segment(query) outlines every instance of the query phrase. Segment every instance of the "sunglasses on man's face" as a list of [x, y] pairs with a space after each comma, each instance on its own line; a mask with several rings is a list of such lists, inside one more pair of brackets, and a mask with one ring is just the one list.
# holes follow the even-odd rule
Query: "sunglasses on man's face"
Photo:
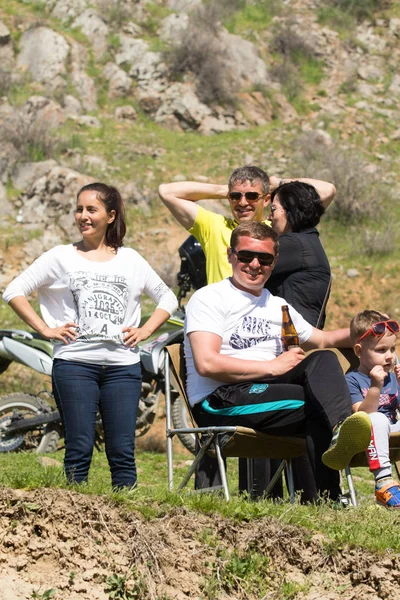
[[369, 329], [359, 338], [358, 343], [369, 335], [379, 336], [383, 336], [387, 329], [394, 334], [398, 333], [400, 329], [399, 323], [393, 320], [389, 320], [387, 321], [377, 322]]
[[260, 197], [264, 196], [258, 192], [252, 191], [248, 191], [243, 193], [241, 192], [229, 192], [228, 196], [231, 201], [234, 202], [239, 202], [243, 196], [245, 197], [247, 201], [252, 202], [257, 201]]
[[260, 265], [263, 266], [271, 266], [275, 260], [275, 256], [269, 253], [258, 252], [254, 252], [249, 250], [240, 250], [238, 251], [232, 248], [231, 249], [232, 253], [237, 257], [238, 261], [246, 264], [250, 264], [256, 257]]

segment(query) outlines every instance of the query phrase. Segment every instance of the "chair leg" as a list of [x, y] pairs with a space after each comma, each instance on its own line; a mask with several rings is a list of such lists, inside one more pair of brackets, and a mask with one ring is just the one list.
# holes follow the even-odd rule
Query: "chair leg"
[[273, 489], [276, 483], [281, 476], [286, 464], [286, 460], [282, 460], [280, 464], [267, 486], [264, 492], [265, 497], [269, 497], [268, 496]]
[[286, 470], [287, 484], [290, 500], [292, 504], [295, 502], [295, 492], [293, 475], [293, 471], [292, 460], [288, 459], [284, 462], [286, 462]]
[[220, 446], [220, 442], [218, 436], [216, 436], [215, 445], [216, 454], [220, 473], [221, 481], [224, 492], [225, 498], [227, 502], [230, 500], [230, 496], [228, 487], [225, 467]]
[[182, 481], [178, 488], [178, 491], [182, 489], [186, 486], [195, 470], [198, 464], [205, 454], [207, 450], [212, 443], [216, 439], [218, 435], [214, 434], [209, 436], [209, 437], [205, 442], [196, 456], [191, 465], [188, 472]]
[[172, 437], [169, 432], [170, 432], [172, 423], [171, 410], [171, 391], [170, 382], [169, 359], [168, 351], [164, 351], [164, 361], [165, 383], [165, 392], [166, 414], [166, 426], [167, 448], [167, 455], [168, 477], [168, 487], [169, 491], [173, 491], [173, 458]]
[[250, 499], [253, 499], [254, 491], [253, 487], [254, 483], [254, 459], [248, 458], [246, 459], [247, 463], [247, 490]]
[[167, 436], [167, 455], [168, 477], [168, 489], [171, 493], [173, 490], [173, 461], [172, 438], [169, 436]]
[[351, 472], [350, 466], [347, 466], [345, 469], [346, 478], [352, 504], [355, 508], [357, 505], [357, 501], [356, 496], [355, 489]]
[[400, 480], [400, 461], [398, 461], [393, 463], [394, 465], [398, 480], [399, 478]]

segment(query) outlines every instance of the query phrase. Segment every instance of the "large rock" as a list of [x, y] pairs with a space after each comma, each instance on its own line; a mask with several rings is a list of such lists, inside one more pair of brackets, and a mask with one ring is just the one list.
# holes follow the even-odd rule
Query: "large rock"
[[65, 22], [69, 22], [83, 12], [87, 8], [88, 4], [88, 0], [45, 0], [45, 2], [52, 15], [53, 16]]
[[0, 22], [0, 46], [3, 46], [8, 44], [11, 40], [11, 35], [9, 30], [5, 24], [1, 21]]
[[162, 57], [161, 53], [155, 52], [145, 52], [135, 63], [129, 72], [130, 76], [137, 80], [139, 88], [147, 91], [151, 90], [153, 92], [162, 92], [167, 89], [169, 83], [167, 77], [168, 70], [166, 64], [162, 61]]
[[122, 196], [124, 200], [127, 204], [131, 204], [140, 209], [146, 215], [150, 214], [150, 209], [151, 197], [143, 193], [134, 182], [131, 181], [127, 183], [120, 186], [120, 191]]
[[17, 67], [23, 70], [28, 70], [34, 80], [50, 84], [54, 88], [60, 86], [63, 82], [61, 76], [66, 75], [66, 63], [69, 51], [69, 46], [64, 37], [52, 30], [46, 27], [35, 27], [24, 32], [21, 37], [20, 42], [20, 52], [17, 58]]
[[73, 27], [78, 27], [87, 37], [92, 46], [96, 58], [100, 60], [107, 49], [107, 37], [109, 33], [109, 29], [105, 22], [101, 18], [94, 10], [89, 8], [82, 13], [73, 23]]
[[147, 52], [149, 48], [149, 44], [141, 38], [135, 38], [122, 34], [119, 36], [120, 40], [120, 46], [115, 58], [117, 65], [133, 65], [141, 59], [143, 55]]
[[76, 70], [72, 73], [71, 77], [71, 81], [75, 88], [79, 94], [80, 100], [83, 107], [86, 111], [93, 111], [97, 109], [97, 95], [96, 86], [94, 82], [85, 71]]
[[10, 214], [13, 210], [13, 209], [12, 205], [8, 202], [7, 198], [7, 194], [5, 186], [0, 181], [0, 207], [1, 213], [2, 215], [6, 214]]
[[159, 36], [162, 41], [168, 42], [172, 42], [175, 40], [180, 38], [185, 32], [188, 26], [189, 20], [189, 16], [184, 13], [179, 14], [172, 14], [162, 20], [161, 25], [159, 29]]
[[356, 39], [363, 44], [364, 47], [362, 51], [363, 53], [366, 49], [369, 54], [380, 54], [384, 52], [386, 48], [387, 42], [383, 36], [377, 35], [372, 27], [366, 27], [363, 25], [357, 26], [357, 28], [354, 34], [353, 34]]
[[392, 79], [391, 85], [389, 86], [388, 91], [397, 98], [400, 97], [400, 76], [399, 74], [395, 74]]
[[191, 12], [195, 8], [201, 6], [202, 3], [201, 0], [167, 0], [167, 6], [172, 10], [178, 13], [184, 13]]
[[115, 63], [110, 62], [105, 65], [103, 72], [104, 76], [109, 82], [109, 94], [110, 98], [123, 97], [130, 93], [132, 86], [132, 80], [124, 70], [118, 67]]
[[114, 115], [117, 121], [118, 120], [136, 120], [137, 118], [137, 113], [135, 109], [131, 106], [129, 105], [123, 105], [125, 106], [120, 106], [115, 109]]
[[224, 48], [224, 54], [226, 66], [229, 71], [230, 79], [240, 85], [250, 86], [259, 85], [266, 85], [271, 82], [268, 74], [266, 65], [260, 56], [257, 47], [252, 43], [236, 35], [230, 33], [222, 28], [219, 38], [221, 43]]
[[38, 179], [48, 173], [52, 168], [56, 167], [58, 163], [53, 159], [48, 159], [50, 160], [36, 162], [24, 163], [18, 164], [12, 174], [12, 182], [14, 187], [22, 191], [24, 191]]
[[198, 130], [200, 132], [206, 135], [226, 132], [238, 129], [238, 125], [235, 119], [231, 116], [226, 118], [222, 117], [218, 117], [214, 115], [205, 117]]
[[21, 209], [24, 223], [42, 227], [46, 229], [49, 225], [54, 224], [61, 228], [66, 235], [71, 236], [75, 233], [74, 214], [77, 193], [81, 187], [93, 181], [94, 179], [68, 168], [56, 165], [45, 175], [36, 180], [26, 192], [20, 195], [16, 202], [16, 206]]
[[239, 94], [240, 104], [241, 108], [245, 115], [248, 122], [252, 123], [252, 124], [261, 126], [271, 121], [273, 117], [273, 106], [271, 100], [267, 98], [260, 92], [255, 91], [251, 93], [243, 93]]
[[204, 119], [212, 114], [210, 108], [201, 102], [194, 92], [191, 84], [173, 83], [169, 88], [164, 96], [164, 100], [157, 112], [155, 118], [156, 122], [164, 123], [172, 128], [193, 129], [197, 129], [201, 124]]
[[85, 47], [78, 43], [74, 42], [71, 45], [71, 61], [70, 65], [71, 73], [71, 82], [75, 88], [80, 101], [85, 111], [93, 111], [97, 109], [97, 92], [95, 83], [91, 77], [86, 73], [86, 69], [89, 57]]
[[82, 114], [82, 106], [79, 100], [74, 96], [70, 95], [66, 95], [64, 99], [63, 107], [64, 113], [67, 117], [76, 117]]
[[31, 96], [21, 108], [19, 112], [21, 117], [32, 123], [43, 125], [43, 128], [47, 130], [54, 128], [59, 127], [65, 123], [66, 119], [65, 115], [61, 106], [59, 103], [44, 96]]

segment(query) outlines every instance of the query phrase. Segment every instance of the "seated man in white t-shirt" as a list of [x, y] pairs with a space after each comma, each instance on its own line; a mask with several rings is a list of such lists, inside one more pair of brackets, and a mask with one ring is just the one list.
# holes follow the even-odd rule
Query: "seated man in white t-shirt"
[[308, 452], [319, 492], [335, 500], [340, 493], [338, 469], [345, 468], [354, 454], [366, 449], [370, 440], [371, 425], [368, 415], [360, 413], [351, 414], [351, 401], [342, 370], [334, 352], [315, 352], [306, 357], [304, 350], [319, 348], [350, 346], [349, 328], [323, 332], [311, 326], [290, 306], [290, 313], [302, 345], [283, 353], [281, 338], [282, 315], [281, 308], [286, 302], [281, 298], [273, 296], [263, 287], [271, 273], [277, 258], [279, 245], [277, 235], [265, 224], [255, 221], [241, 224], [233, 231], [228, 256], [233, 272], [232, 277], [202, 288], [195, 293], [187, 305], [185, 327], [185, 350], [187, 373], [187, 391], [196, 421], [200, 426], [215, 425], [243, 425], [274, 435], [302, 436], [306, 438]]

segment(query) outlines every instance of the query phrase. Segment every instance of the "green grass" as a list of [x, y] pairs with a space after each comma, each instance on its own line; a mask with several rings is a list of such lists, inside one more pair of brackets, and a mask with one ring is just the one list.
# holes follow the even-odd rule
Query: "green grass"
[[273, 17], [279, 14], [281, 10], [281, 3], [276, 0], [260, 0], [252, 4], [245, 3], [243, 8], [235, 13], [228, 19], [224, 23], [229, 32], [249, 38], [252, 32], [261, 32], [268, 28], [272, 21]]
[[[237, 495], [237, 460], [228, 459], [228, 472], [232, 498], [229, 504], [220, 496], [207, 494], [196, 495], [188, 489], [171, 493], [167, 491], [167, 472], [166, 455], [146, 452], [137, 452], [138, 488], [133, 492], [112, 493], [110, 489], [110, 476], [104, 452], [95, 451], [88, 485], [73, 487], [78, 491], [85, 494], [103, 495], [131, 510], [138, 511], [147, 519], [161, 518], [177, 507], [186, 507], [191, 510], [207, 514], [218, 514], [239, 523], [256, 521], [263, 518], [278, 519], [282, 524], [301, 526], [313, 533], [322, 532], [326, 537], [324, 544], [327, 555], [332, 555], [346, 544], [379, 552], [384, 552], [389, 549], [395, 552], [400, 551], [400, 540], [397, 530], [400, 523], [400, 516], [375, 505], [373, 495], [373, 483], [367, 469], [353, 469], [360, 506], [354, 509], [336, 510], [324, 503], [318, 506], [303, 506], [296, 502], [293, 506], [287, 502], [276, 503], [266, 500], [250, 502], [242, 496]], [[46, 487], [64, 489], [68, 488], [60, 468], [52, 467], [44, 468], [38, 462], [37, 456], [33, 454], [18, 453], [14, 454], [0, 454], [0, 485], [13, 488], [33, 489]], [[239, 553], [230, 557], [231, 563], [226, 569], [225, 576], [229, 579], [233, 571], [237, 574], [250, 566], [242, 562], [243, 558]], [[188, 456], [177, 454], [175, 458], [176, 469], [175, 480], [176, 485], [185, 470], [184, 464]], [[215, 536], [209, 531], [204, 531], [204, 542], [216, 544]], [[261, 559], [256, 553], [249, 561], [253, 566]], [[50, 455], [62, 462], [63, 451]]]
[[324, 67], [323, 63], [319, 60], [310, 56], [305, 58], [299, 58], [298, 64], [300, 72], [302, 78], [307, 84], [314, 85], [319, 85], [324, 77]]

